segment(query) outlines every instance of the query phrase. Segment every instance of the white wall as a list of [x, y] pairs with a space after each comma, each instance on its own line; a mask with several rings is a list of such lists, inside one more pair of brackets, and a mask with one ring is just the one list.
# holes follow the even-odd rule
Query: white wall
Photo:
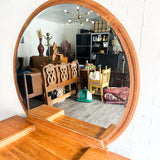
[[[160, 133], [159, 128], [160, 116], [160, 100], [159, 96], [160, 84], [160, 73], [159, 75], [160, 61], [160, 23], [159, 19], [160, 15], [160, 0], [120, 0], [122, 1], [116, 0], [112, 1], [96, 0], [98, 2], [103, 5], [113, 13], [122, 23], [128, 32], [135, 46], [139, 58], [141, 86], [139, 101], [136, 112], [131, 124], [119, 139], [109, 146], [109, 149], [117, 153], [130, 158], [133, 160], [160, 160], [159, 151], [159, 137]], [[30, 0], [2, 0], [0, 7], [0, 33], [1, 39], [0, 56], [1, 54], [0, 73], [1, 77], [0, 82], [0, 120], [16, 114], [25, 115], [18, 100], [13, 79], [13, 56], [15, 44], [20, 30], [29, 15], [41, 4], [46, 0], [40, 0], [36, 1]]]
[[[24, 39], [24, 43], [20, 43], [18, 49], [18, 57], [24, 57], [24, 66], [28, 66], [29, 64], [30, 57], [34, 55], [37, 56], [39, 55], [38, 49], [37, 48], [39, 44], [39, 40], [37, 36], [37, 30], [41, 29], [43, 35], [46, 37], [46, 33], [50, 33], [50, 38], [52, 35], [52, 39], [50, 41], [50, 45], [53, 45], [53, 42], [56, 42], [57, 45], [60, 46], [62, 41], [64, 40], [64, 24], [56, 23], [37, 18], [34, 18], [30, 24], [28, 26], [25, 31], [23, 35]], [[44, 52], [43, 54], [45, 57], [48, 46], [47, 48], [47, 42], [45, 38], [43, 36], [42, 41], [42, 43], [44, 47]]]
[[[68, 41], [71, 45], [71, 56], [75, 54], [76, 46], [76, 34], [79, 33], [80, 29], [87, 29], [92, 30], [94, 29], [94, 25], [90, 23], [83, 23], [83, 27], [82, 25], [81, 27], [79, 22], [68, 25], [60, 23], [53, 22], [37, 18], [34, 18], [31, 22], [27, 27], [24, 32], [22, 37], [24, 37], [24, 43], [20, 43], [18, 48], [18, 52], [17, 56], [20, 57], [24, 57], [24, 66], [28, 66], [29, 65], [30, 57], [34, 55], [39, 55], [38, 49], [37, 48], [39, 44], [39, 40], [37, 36], [37, 30], [41, 29], [43, 35], [46, 36], [47, 31], [49, 34], [50, 32], [50, 38], [51, 36], [53, 37], [50, 41], [50, 45], [53, 45], [53, 42], [57, 42], [56, 43], [59, 47], [63, 41], [68, 40]], [[45, 38], [43, 36], [42, 43], [44, 47], [44, 52], [43, 54], [45, 57], [48, 46], [47, 48], [46, 44], [47, 46], [47, 42]]]

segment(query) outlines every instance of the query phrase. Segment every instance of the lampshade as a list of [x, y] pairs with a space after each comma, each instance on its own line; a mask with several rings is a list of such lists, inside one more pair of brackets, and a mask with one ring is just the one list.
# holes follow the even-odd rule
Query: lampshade
[[117, 39], [113, 39], [115, 40], [112, 40], [112, 45], [115, 47], [120, 47], [120, 45]]

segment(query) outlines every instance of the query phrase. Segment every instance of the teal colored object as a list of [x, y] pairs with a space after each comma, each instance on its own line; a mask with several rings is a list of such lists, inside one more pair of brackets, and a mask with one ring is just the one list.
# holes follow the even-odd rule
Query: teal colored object
[[79, 94], [79, 98], [75, 100], [82, 102], [92, 102], [93, 101], [92, 98], [92, 94], [86, 89], [82, 89]]
[[101, 64], [99, 64], [98, 67], [101, 67]]

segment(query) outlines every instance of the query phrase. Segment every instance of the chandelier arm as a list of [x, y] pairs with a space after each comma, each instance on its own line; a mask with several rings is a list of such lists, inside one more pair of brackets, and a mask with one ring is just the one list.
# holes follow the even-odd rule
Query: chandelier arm
[[80, 9], [77, 9], [78, 13], [79, 16], [80, 14]]
[[64, 13], [70, 14], [74, 16], [76, 16], [76, 14], [69, 11], [68, 11]]
[[83, 18], [82, 16], [81, 20], [82, 19], [86, 22], [92, 23], [92, 20], [90, 19], [89, 18], [87, 22], [86, 19], [87, 21], [87, 18]]
[[71, 15], [76, 16], [76, 18], [72, 18], [71, 20], [71, 17], [68, 21], [69, 25], [70, 24], [75, 21], [79, 19], [80, 20], [80, 24], [84, 25], [83, 24], [82, 20], [83, 20], [87, 22], [92, 23], [92, 20], [84, 16], [90, 15], [89, 14], [93, 12], [88, 11], [83, 14], [80, 14], [80, 9], [78, 6], [77, 10], [78, 14], [73, 13], [68, 11], [65, 13], [73, 14]]
[[85, 16], [90, 14], [87, 13], [90, 11], [88, 11], [83, 14], [81, 15]]
[[86, 21], [86, 18], [82, 17], [81, 19], [82, 19]]
[[82, 19], [80, 19], [80, 23], [82, 26], [83, 22], [82, 24]]
[[71, 22], [67, 22], [70, 24], [77, 19], [79, 19], [77, 17], [72, 19], [71, 18]]
[[86, 16], [86, 14], [81, 14], [81, 16]]
[[78, 20], [77, 16], [76, 18], [74, 18], [72, 22], [76, 20], [77, 18]]
[[71, 13], [69, 14], [73, 14], [71, 15], [76, 16], [76, 14], [74, 13], [69, 12]]

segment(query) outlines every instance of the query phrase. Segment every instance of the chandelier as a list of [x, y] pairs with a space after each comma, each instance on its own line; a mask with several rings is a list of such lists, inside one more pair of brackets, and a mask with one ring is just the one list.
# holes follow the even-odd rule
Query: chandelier
[[81, 6], [77, 6], [77, 13], [73, 13], [66, 9], [64, 11], [65, 13], [73, 15], [73, 18], [71, 18], [68, 20], [67, 25], [68, 25], [75, 21], [79, 20], [80, 22], [81, 27], [83, 25], [83, 21], [88, 22], [94, 24], [94, 21], [88, 18], [85, 17], [89, 15], [94, 12], [91, 10], [88, 11], [82, 14], [80, 10], [80, 7], [83, 7]]

